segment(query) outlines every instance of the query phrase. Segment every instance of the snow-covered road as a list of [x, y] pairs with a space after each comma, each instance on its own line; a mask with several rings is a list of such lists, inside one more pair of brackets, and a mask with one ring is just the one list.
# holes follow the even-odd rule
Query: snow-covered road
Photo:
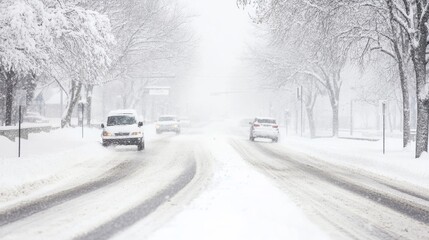
[[263, 142], [250, 142], [243, 138], [232, 137], [230, 142], [246, 161], [272, 179], [277, 185], [291, 196], [300, 207], [304, 209], [309, 216], [326, 230], [335, 239], [429, 239], [429, 195], [424, 189], [372, 174], [368, 172], [351, 168], [337, 166], [305, 155], [286, 150], [280, 145]]
[[[147, 125], [147, 148], [142, 152], [137, 152], [134, 146], [103, 149], [97, 141], [98, 135], [81, 143], [86, 148], [79, 148], [76, 141], [75, 158], [81, 159], [73, 164], [73, 156], [67, 156], [67, 152], [56, 155], [64, 159], [58, 167], [36, 172], [50, 180], [21, 194], [0, 193], [4, 198], [0, 199], [0, 239], [224, 239], [429, 239], [429, 196], [427, 189], [396, 180], [357, 167], [336, 164], [278, 144], [263, 141], [251, 142], [247, 139], [246, 129], [234, 128], [227, 121], [197, 128], [187, 129], [180, 135], [173, 134], [157, 135]], [[38, 168], [54, 163], [50, 154], [45, 159], [41, 149], [37, 149], [42, 154], [33, 159], [29, 151], [28, 165], [31, 159]], [[23, 181], [8, 181], [9, 186], [13, 184], [31, 186], [31, 182]], [[14, 166], [19, 174], [28, 172], [31, 178], [31, 171], [18, 165]], [[81, 160], [88, 152], [88, 147], [97, 151], [87, 160]], [[18, 159], [5, 158], [3, 166], [12, 163]], [[48, 136], [52, 138], [62, 134], [58, 132]], [[64, 172], [72, 175], [64, 177]], [[50, 170], [55, 178], [50, 177]]]
[[[167, 201], [185, 186], [189, 184], [196, 177], [198, 165], [198, 175], [207, 170], [198, 158], [205, 155], [197, 152], [204, 150], [196, 144], [196, 139], [185, 136], [166, 135], [153, 141], [148, 141], [148, 150], [141, 152], [136, 152], [134, 147], [111, 149], [111, 154], [104, 159], [108, 167], [106, 171], [87, 179], [76, 179], [76, 185], [62, 187], [56, 191], [38, 198], [31, 198], [8, 206], [7, 204], [0, 209], [0, 239], [68, 239], [72, 238], [85, 239], [103, 239], [111, 236], [145, 217]], [[203, 174], [204, 177], [210, 174]]]

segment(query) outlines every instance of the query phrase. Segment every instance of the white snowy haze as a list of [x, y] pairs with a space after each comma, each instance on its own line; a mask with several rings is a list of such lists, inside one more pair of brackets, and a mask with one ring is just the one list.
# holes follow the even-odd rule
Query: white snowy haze
[[256, 72], [250, 68], [246, 61], [246, 53], [252, 40], [251, 36], [252, 22], [249, 18], [246, 12], [238, 8], [235, 1], [225, 0], [204, 0], [200, 1], [186, 1], [193, 16], [192, 24], [195, 29], [197, 43], [196, 50], [195, 63], [187, 71], [189, 81], [186, 85], [186, 91], [182, 96], [185, 103], [191, 111], [191, 115], [200, 115], [199, 117], [219, 118], [232, 117], [249, 113], [245, 104], [249, 98], [249, 93], [254, 93], [255, 88]]

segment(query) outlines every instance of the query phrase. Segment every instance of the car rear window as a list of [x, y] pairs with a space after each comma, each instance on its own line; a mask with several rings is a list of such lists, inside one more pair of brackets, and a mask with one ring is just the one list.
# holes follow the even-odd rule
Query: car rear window
[[131, 125], [136, 123], [136, 120], [134, 116], [109, 116], [107, 122], [107, 126], [124, 125]]
[[256, 119], [257, 122], [261, 123], [272, 124], [276, 124], [276, 120], [272, 119]]
[[176, 121], [176, 118], [174, 117], [169, 116], [165, 116], [163, 117], [159, 117], [159, 121]]

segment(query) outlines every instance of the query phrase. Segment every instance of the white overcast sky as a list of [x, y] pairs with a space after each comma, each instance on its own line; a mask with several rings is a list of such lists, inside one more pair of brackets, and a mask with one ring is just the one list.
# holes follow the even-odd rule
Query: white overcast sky
[[231, 88], [235, 76], [241, 75], [242, 67], [242, 58], [244, 53], [247, 49], [247, 41], [250, 37], [251, 21], [246, 12], [238, 8], [235, 0], [183, 0], [186, 4], [191, 14], [197, 16], [193, 18], [193, 23], [198, 44], [197, 52], [198, 62], [196, 69], [193, 69], [191, 74], [193, 82], [191, 92], [193, 96], [198, 95], [198, 99], [205, 104], [214, 105], [218, 105], [227, 104], [223, 100], [218, 98], [214, 99], [209, 94], [215, 91], [225, 91]]

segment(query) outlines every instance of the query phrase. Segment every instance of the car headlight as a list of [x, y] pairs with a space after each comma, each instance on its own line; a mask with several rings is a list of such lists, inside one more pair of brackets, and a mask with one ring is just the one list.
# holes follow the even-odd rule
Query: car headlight
[[175, 124], [174, 127], [177, 128], [178, 126], [178, 124]]
[[105, 136], [112, 136], [112, 133], [105, 131], [103, 131], [102, 135]]
[[159, 128], [161, 126], [159, 125], [155, 125], [156, 128]]
[[132, 135], [140, 135], [142, 133], [140, 132], [132, 132], [131, 136]]

